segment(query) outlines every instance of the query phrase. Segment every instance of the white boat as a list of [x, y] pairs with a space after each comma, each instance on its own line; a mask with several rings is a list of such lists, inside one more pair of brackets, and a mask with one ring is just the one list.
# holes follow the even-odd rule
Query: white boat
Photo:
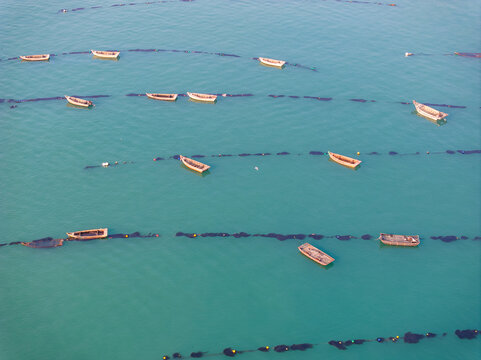
[[39, 55], [35, 55], [19, 56], [19, 58], [25, 61], [48, 61], [50, 57], [50, 54], [43, 54]]
[[413, 103], [415, 107], [417, 112], [421, 115], [435, 121], [443, 120], [444, 118], [448, 116], [448, 114], [437, 110], [430, 107], [426, 105], [419, 103], [414, 100], [413, 99]]
[[168, 101], [176, 101], [178, 94], [168, 94], [150, 93], [146, 93], [146, 95], [147, 97], [155, 100]]
[[93, 101], [86, 100], [79, 98], [65, 95], [65, 97], [69, 103], [76, 106], [85, 107], [93, 106], [95, 105], [91, 102]]
[[212, 103], [216, 101], [217, 97], [217, 95], [205, 94], [199, 93], [195, 93], [187, 92], [187, 95], [193, 100], [204, 102], [210, 102]]
[[263, 64], [269, 66], [281, 68], [285, 65], [286, 62], [281, 60], [271, 59], [270, 58], [258, 57], [259, 61]]
[[97, 57], [101, 58], [110, 59], [117, 59], [120, 53], [121, 52], [115, 51], [99, 51], [91, 50], [92, 54]]

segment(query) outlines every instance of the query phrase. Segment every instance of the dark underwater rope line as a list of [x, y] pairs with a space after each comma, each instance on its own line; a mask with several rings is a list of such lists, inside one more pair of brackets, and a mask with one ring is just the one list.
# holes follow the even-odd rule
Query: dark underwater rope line
[[458, 56], [474, 58], [481, 58], [481, 53], [469, 52], [459, 52], [449, 53], [439, 54], [419, 53], [412, 53], [406, 52], [404, 57], [415, 56]]
[[77, 12], [80, 11], [91, 9], [99, 9], [103, 8], [105, 9], [110, 8], [114, 8], [126, 6], [144, 5], [161, 4], [165, 3], [182, 2], [192, 2], [195, 0], [163, 0], [159, 1], [138, 2], [122, 3], [102, 6], [82, 7], [70, 9], [60, 9], [57, 13]]
[[[190, 355], [182, 355], [178, 352], [173, 353], [171, 356], [165, 354], [161, 359], [166, 360], [180, 358], [200, 358], [206, 356], [219, 356], [224, 355], [228, 357], [234, 357], [243, 353], [259, 351], [262, 352], [270, 352], [271, 349], [275, 352], [282, 353], [288, 351], [303, 351], [311, 349], [315, 346], [330, 344], [340, 350], [346, 350], [352, 345], [361, 345], [365, 343], [372, 342], [382, 343], [387, 342], [395, 343], [401, 340], [405, 343], [414, 344], [425, 338], [434, 338], [438, 336], [436, 333], [431, 332], [427, 332], [424, 334], [419, 334], [408, 331], [402, 337], [398, 335], [387, 337], [378, 337], [375, 339], [358, 339], [341, 341], [339, 340], [331, 340], [327, 343], [323, 342], [319, 343], [304, 343], [289, 345], [282, 344], [271, 347], [272, 346], [263, 346], [256, 349], [242, 350], [237, 350], [230, 347], [225, 348], [221, 353], [211, 353], [204, 351], [191, 352]], [[453, 332], [460, 339], [466, 339], [471, 340], [477, 338], [479, 331], [478, 329], [470, 329], [460, 330], [458, 329]], [[449, 334], [445, 332], [440, 336], [444, 337]]]
[[[226, 53], [222, 52], [211, 52], [194, 50], [176, 49], [154, 49], [123, 49], [118, 50], [110, 49], [106, 51], [134, 52], [145, 52], [143, 53], [162, 52], [181, 53], [188, 54], [199, 54], [212, 55], [224, 57], [246, 58], [246, 57], [239, 55]], [[49, 54], [52, 59], [57, 56], [76, 55], [90, 55], [92, 51], [74, 51], [72, 52], [66, 52], [58, 54]], [[318, 72], [316, 68], [307, 66], [297, 63], [287, 62], [286, 60], [285, 65], [295, 67], [306, 69], [311, 71]], [[19, 60], [19, 57], [13, 57], [5, 59], [0, 59], [0, 61], [6, 61]], [[247, 57], [248, 59], [257, 61], [260, 59], [257, 57]], [[112, 60], [109, 61], [118, 61], [118, 59]]]
[[[325, 102], [335, 100], [333, 97], [325, 97], [301, 95], [291, 95], [277, 94], [257, 95], [250, 93], [231, 94], [227, 93], [213, 93], [211, 94], [223, 98], [231, 98], [250, 97], [257, 96], [261, 97], [263, 96], [276, 99], [283, 98], [295, 99], [297, 100], [301, 99], [315, 100]], [[53, 97], [36, 98], [24, 99], [0, 98], [0, 103], [21, 103], [43, 101], [65, 100], [65, 96], [55, 96]], [[370, 100], [359, 98], [351, 98], [349, 99], [337, 99], [337, 100], [348, 101], [359, 103], [389, 103], [407, 105], [413, 106], [411, 102], [401, 101], [384, 101]], [[443, 107], [461, 109], [466, 109], [468, 106], [460, 105], [442, 104], [425, 102], [424, 105], [439, 107]], [[114, 97], [111, 95], [71, 95], [71, 96], [83, 98], [99, 98]], [[129, 93], [124, 95], [130, 97], [146, 97], [146, 93]], [[187, 93], [178, 93], [178, 97], [188, 97]]]
[[[272, 153], [268, 152], [262, 153], [251, 153], [229, 154], [220, 154], [206, 155], [196, 154], [187, 156], [194, 159], [200, 159], [208, 157], [217, 158], [247, 157], [256, 156], [305, 156], [303, 155], [319, 156], [328, 155], [327, 152], [319, 151], [311, 151], [307, 154], [299, 153], [292, 153], [284, 151], [282, 152]], [[412, 156], [424, 154], [431, 156], [432, 155], [439, 155], [444, 154], [455, 155], [453, 154], [464, 155], [481, 154], [481, 149], [477, 149], [475, 150], [449, 150], [432, 152], [428, 151], [424, 153], [419, 152], [411, 153], [401, 153], [394, 151], [390, 151], [386, 153], [374, 152], [369, 152], [363, 153], [363, 155], [376, 156], [388, 155], [391, 156]], [[138, 163], [133, 161], [115, 161], [113, 162], [105, 162], [101, 165], [88, 165], [84, 166], [85, 170], [104, 167], [105, 168], [116, 167], [120, 165], [133, 164]], [[180, 158], [178, 154], [170, 156], [162, 157], [158, 156], [152, 159], [154, 161], [175, 160], [179, 160]], [[359, 157], [360, 153], [357, 154]]]
[[[303, 240], [310, 239], [314, 240], [331, 239], [336, 239], [342, 241], [348, 241], [353, 239], [362, 240], [375, 240], [379, 237], [369, 234], [365, 234], [356, 236], [347, 234], [343, 235], [328, 235], [313, 233], [307, 234], [297, 233], [299, 234], [257, 233], [252, 234], [245, 232], [229, 233], [225, 232], [191, 233], [178, 232], [173, 236], [177, 237], [198, 238], [214, 238], [218, 237], [227, 238], [233, 238], [237, 239], [251, 237], [269, 238], [276, 239], [280, 241], [291, 240]], [[28, 242], [22, 241], [18, 241], [7, 243], [1, 243], [0, 246], [22, 245], [34, 248], [50, 248], [62, 246], [64, 241], [92, 241], [96, 240], [105, 241], [106, 239], [129, 238], [158, 238], [162, 236], [158, 233], [148, 233], [144, 235], [137, 231], [132, 233], [125, 233], [111, 234], [105, 239], [89, 239], [87, 240], [66, 238], [68, 239], [56, 239], [52, 237], [46, 237]], [[470, 237], [463, 235], [435, 235], [421, 238], [423, 241], [428, 239], [437, 240], [448, 243], [460, 240], [468, 240], [477, 241], [481, 240], [481, 236]]]
[[[143, 5], [148, 5], [166, 3], [171, 3], [180, 1], [181, 2], [193, 2], [194, 0], [164, 0], [160, 1], [138, 2], [122, 3], [110, 5], [102, 6], [94, 6], [85, 8], [83, 7], [71, 9], [61, 9], [56, 13], [61, 13], [76, 12], [89, 9], [96, 9], [118, 7], [128, 6]], [[333, 1], [337, 2], [357, 4], [372, 5], [376, 5], [396, 7], [397, 5], [393, 3], [384, 3], [368, 1], [348, 0], [321, 0], [324, 1]]]

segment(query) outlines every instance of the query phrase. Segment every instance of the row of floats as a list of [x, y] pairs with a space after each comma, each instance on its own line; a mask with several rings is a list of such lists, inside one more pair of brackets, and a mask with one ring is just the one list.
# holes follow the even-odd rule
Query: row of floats
[[[93, 56], [102, 59], [117, 60], [121, 52], [118, 51], [106, 51], [90, 50]], [[277, 68], [282, 69], [286, 63], [286, 61], [262, 57], [258, 57], [261, 64], [268, 66]], [[27, 55], [19, 56], [20, 59], [24, 61], [46, 61], [50, 60], [50, 54], [41, 54], [37, 55]]]
[[[435, 122], [440, 122], [444, 121], [448, 114], [435, 109], [414, 100], [412, 101], [417, 113]], [[193, 100], [198, 102], [215, 103], [217, 100], [218, 95], [210, 94], [187, 92], [188, 97]], [[173, 102], [177, 100], [179, 94], [157, 93], [144, 93], [148, 98], [156, 100]], [[87, 107], [94, 106], [93, 102], [91, 101], [72, 96], [65, 95], [65, 97], [70, 104], [81, 107]], [[227, 96], [226, 94], [222, 94], [223, 97]]]
[[[345, 156], [328, 151], [329, 158], [335, 162], [339, 164], [352, 169], [356, 169], [363, 161]], [[192, 170], [201, 174], [209, 170], [210, 166], [193, 159], [180, 155], [179, 156], [179, 160], [188, 168]], [[109, 163], [104, 163], [102, 164], [105, 168], [110, 165]]]
[[[419, 235], [401, 235], [381, 233], [379, 239], [383, 244], [388, 245], [396, 246], [413, 247], [418, 246], [420, 243]], [[321, 265], [326, 266], [330, 264], [336, 260], [326, 253], [319, 249], [308, 243], [304, 243], [298, 247], [298, 250], [304, 255], [310, 259]]]
[[[417, 103], [414, 99], [413, 103], [418, 113], [436, 122], [444, 120], [449, 114], [437, 110], [421, 103]], [[188, 92], [186, 93], [192, 100], [202, 102], [214, 103], [217, 99], [217, 95]], [[286, 63], [286, 61], [262, 57], [258, 57], [261, 64], [271, 67], [282, 69]], [[176, 101], [179, 94], [146, 93], [146, 96], [152, 99], [164, 101]], [[95, 57], [105, 59], [118, 59], [120, 52], [118, 51], [105, 51], [91, 50], [91, 52]], [[72, 105], [83, 107], [94, 106], [91, 101], [78, 98], [71, 96], [65, 96]], [[42, 54], [38, 55], [33, 55], [19, 56], [19, 58], [25, 61], [48, 61], [50, 58], [50, 54]]]
[[[186, 157], [182, 155], [178, 155], [179, 159], [184, 166], [193, 171], [198, 173], [203, 174], [209, 170], [210, 166], [199, 161]], [[329, 158], [333, 161], [339, 164], [352, 169], [356, 170], [363, 161], [334, 153], [328, 151]], [[101, 166], [106, 168], [112, 165], [111, 163], [107, 162], [103, 162]], [[155, 157], [153, 161], [156, 161]], [[113, 164], [117, 166], [117, 163]]]
[[[381, 233], [378, 239], [385, 245], [410, 247], [414, 247], [420, 245], [420, 240], [419, 235], [400, 235]], [[321, 265], [326, 266], [335, 261], [335, 259], [321, 250], [308, 243], [304, 243], [298, 247], [298, 251], [310, 259]], [[108, 236], [108, 228], [99, 228], [97, 229], [82, 230], [71, 232], [67, 232], [68, 240], [72, 240], [85, 241], [97, 239], [106, 239]], [[58, 243], [53, 247], [62, 246], [64, 239], [52, 239], [52, 241], [56, 241]], [[32, 246], [32, 243], [25, 242], [21, 242], [22, 245], [29, 247], [38, 247], [38, 245]]]

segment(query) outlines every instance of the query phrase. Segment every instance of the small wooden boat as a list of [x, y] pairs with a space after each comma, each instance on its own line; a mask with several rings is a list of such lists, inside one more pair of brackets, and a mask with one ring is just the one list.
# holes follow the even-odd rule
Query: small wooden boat
[[21, 245], [28, 247], [35, 248], [47, 248], [58, 247], [63, 245], [64, 239], [54, 239], [49, 238], [45, 239], [35, 240], [31, 242], [21, 242]]
[[217, 98], [217, 95], [206, 94], [196, 93], [187, 92], [187, 95], [193, 100], [205, 102], [215, 102]]
[[68, 237], [72, 239], [85, 240], [87, 240], [105, 238], [108, 236], [108, 229], [106, 228], [102, 228], [98, 229], [95, 229], [78, 231], [74, 232], [67, 232]]
[[94, 106], [94, 104], [90, 101], [74, 97], [65, 95], [65, 97], [70, 104], [77, 106], [85, 107]]
[[413, 99], [413, 103], [415, 107], [417, 112], [421, 115], [435, 121], [443, 120], [444, 118], [448, 116], [448, 114], [434, 109], [426, 105], [419, 103], [414, 100]]
[[298, 248], [301, 253], [316, 262], [322, 265], [327, 265], [333, 262], [335, 259], [330, 256], [317, 248], [313, 246], [308, 243], [305, 243], [298, 247]]
[[99, 51], [91, 50], [92, 54], [97, 57], [101, 58], [110, 59], [117, 59], [120, 53], [121, 52], [115, 51]]
[[48, 61], [50, 57], [50, 54], [43, 54], [39, 55], [35, 55], [19, 56], [19, 58], [25, 61]]
[[166, 101], [176, 101], [178, 94], [168, 94], [150, 93], [146, 93], [146, 96], [152, 99]]
[[263, 64], [269, 66], [281, 68], [284, 66], [286, 62], [281, 60], [269, 59], [271, 58], [258, 57], [259, 61]]
[[327, 151], [331, 159], [341, 165], [346, 166], [353, 169], [357, 167], [362, 161], [345, 156], [338, 154]]
[[210, 168], [211, 167], [207, 165], [192, 159], [179, 155], [180, 159], [185, 166], [192, 170], [202, 173]]
[[418, 235], [414, 235], [410, 236], [406, 235], [398, 235], [381, 233], [379, 239], [382, 243], [387, 245], [402, 246], [408, 246], [412, 247], [414, 246], [418, 246], [420, 242], [419, 237]]

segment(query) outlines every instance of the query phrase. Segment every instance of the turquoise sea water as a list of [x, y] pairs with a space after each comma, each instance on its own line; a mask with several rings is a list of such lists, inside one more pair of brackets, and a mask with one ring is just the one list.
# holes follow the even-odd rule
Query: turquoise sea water
[[[62, 100], [20, 103], [12, 110], [9, 103], [0, 103], [0, 229], [0, 243], [64, 236], [66, 231], [108, 226], [111, 233], [156, 232], [161, 237], [66, 243], [62, 248], [40, 250], [17, 246], [0, 247], [0, 359], [159, 359], [165, 354], [205, 351], [218, 354], [223, 348], [254, 349], [260, 346], [306, 342], [320, 344], [305, 352], [240, 354], [247, 360], [275, 358], [304, 359], [476, 359], [481, 355], [480, 340], [459, 340], [453, 333], [454, 329], [481, 328], [481, 242], [470, 240], [481, 235], [480, 155], [424, 154], [448, 150], [481, 148], [479, 60], [442, 54], [479, 51], [480, 4], [468, 1], [397, 1], [397, 7], [329, 1], [239, 1], [217, 0], [110, 7], [116, 1], [6, 2], [1, 5], [0, 98], [26, 99], [57, 96], [107, 94], [111, 97], [93, 99], [97, 107], [90, 110], [73, 109]], [[376, 240], [308, 240], [337, 259], [326, 270], [297, 253], [301, 241], [252, 237], [239, 239], [174, 237], [176, 232], [312, 233], [354, 235], [388, 233], [421, 234], [421, 245], [414, 249], [381, 247]], [[176, 49], [237, 54], [239, 58], [202, 54], [162, 52], [122, 52], [119, 61], [99, 61], [86, 54], [55, 56], [47, 64], [4, 60], [24, 54], [136, 48]], [[142, 97], [125, 97], [129, 93], [190, 91], [213, 93], [253, 93], [255, 97], [221, 97], [215, 105], [193, 103], [182, 97], [175, 103], [156, 102]], [[200, 178], [173, 160], [152, 162], [156, 156], [277, 152], [288, 151], [290, 156], [210, 157], [203, 160], [212, 167], [208, 175]], [[448, 336], [422, 340], [417, 344], [369, 343], [342, 351], [326, 344], [330, 340], [365, 339], [401, 335], [407, 332], [448, 332]], [[439, 108], [450, 114], [442, 127], [413, 114], [413, 107], [395, 102], [414, 100], [429, 103], [463, 105], [467, 108]], [[308, 156], [310, 150], [338, 152], [353, 157], [359, 150], [362, 167], [354, 172], [328, 161], [326, 156]], [[282, 70], [264, 67], [250, 58], [259, 56], [273, 57], [316, 68], [318, 72], [290, 66]], [[332, 97], [332, 101], [267, 97], [271, 94]], [[464, 235], [471, 238], [450, 243], [429, 239], [437, 235]], [[85, 166], [104, 162], [129, 161], [123, 166], [85, 170]], [[98, 5], [106, 7], [61, 14], [58, 10]], [[353, 103], [350, 98], [373, 99], [377, 102]], [[422, 155], [389, 156], [389, 151]], [[404, 56], [406, 51], [426, 55]], [[365, 155], [373, 150], [384, 155]]]

